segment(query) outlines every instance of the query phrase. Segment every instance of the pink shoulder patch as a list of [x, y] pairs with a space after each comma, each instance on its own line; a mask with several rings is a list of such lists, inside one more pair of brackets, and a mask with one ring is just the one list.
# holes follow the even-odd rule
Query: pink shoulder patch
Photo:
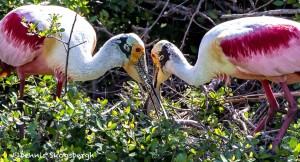
[[14, 45], [16, 47], [18, 47], [22, 42], [26, 47], [26, 45], [33, 50], [38, 50], [36, 49], [40, 47], [37, 45], [39, 45], [43, 44], [44, 38], [45, 37], [39, 37], [36, 35], [28, 35], [28, 27], [24, 26], [21, 22], [22, 22], [22, 16], [17, 14], [18, 13], [11, 13], [2, 20], [4, 22], [3, 27], [4, 30], [10, 38], [8, 41]]
[[245, 58], [250, 57], [254, 55], [273, 55], [274, 51], [282, 47], [289, 48], [289, 42], [293, 39], [299, 40], [300, 34], [299, 30], [295, 26], [289, 25], [278, 25], [274, 26], [265, 26], [259, 27], [248, 33], [234, 36], [231, 38], [226, 38], [220, 42], [220, 46], [222, 47], [223, 51], [227, 57], [236, 58], [234, 59], [240, 60], [241, 58]]

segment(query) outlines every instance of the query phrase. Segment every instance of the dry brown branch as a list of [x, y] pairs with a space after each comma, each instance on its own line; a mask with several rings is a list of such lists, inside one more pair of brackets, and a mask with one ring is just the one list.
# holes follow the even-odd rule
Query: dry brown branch
[[119, 102], [115, 104], [115, 105], [103, 112], [100, 114], [103, 116], [109, 113], [120, 105], [123, 101], [119, 101]]
[[249, 12], [249, 13], [254, 12], [262, 8], [267, 6], [273, 2], [273, 0], [271, 0], [269, 1], [263, 5], [258, 7], [258, 8], [255, 9]]
[[[250, 95], [242, 95], [231, 97], [227, 97], [225, 100], [225, 102], [232, 103], [243, 102], [252, 101], [256, 101], [264, 99], [266, 99], [266, 95], [264, 94], [254, 94]], [[273, 95], [277, 98], [284, 98], [285, 96], [283, 92], [278, 92]], [[294, 91], [292, 92], [291, 92], [294, 97], [300, 97], [300, 91]]]
[[256, 9], [255, 5], [253, 1], [254, 0], [249, 0], [250, 5], [253, 10]]
[[[192, 10], [192, 9], [185, 7], [182, 5], [178, 5], [170, 3], [167, 5], [167, 9], [172, 8], [166, 13], [164, 14], [169, 15], [174, 13], [178, 13], [182, 15], [190, 15]], [[154, 0], [144, 0], [144, 2], [149, 4], [158, 5], [160, 7], [166, 6], [166, 4], [167, 2], [160, 1]]]
[[188, 109], [184, 109], [172, 106], [171, 105], [167, 105], [167, 107], [168, 107], [175, 110], [182, 111], [192, 111], [194, 110]]
[[226, 19], [224, 18], [231, 19], [240, 18], [244, 17], [255, 16], [271, 16], [275, 15], [290, 14], [298, 14], [300, 13], [300, 9], [281, 9], [277, 10], [270, 10], [262, 12], [254, 12], [242, 14], [232, 14], [222, 15], [221, 18]]
[[107, 29], [100, 21], [96, 20], [96, 21], [98, 25], [98, 27], [96, 27], [96, 29], [105, 33], [110, 37], [112, 37], [114, 36], [111, 32], [110, 33]]
[[247, 128], [245, 123], [238, 117], [239, 115], [236, 110], [235, 110], [233, 106], [224, 106], [225, 109], [227, 109], [232, 117], [233, 120], [240, 125], [241, 125], [244, 131], [247, 132], [248, 129]]
[[256, 127], [253, 123], [248, 120], [244, 115], [244, 113], [250, 110], [250, 108], [248, 105], [246, 108], [240, 111], [238, 111], [238, 113], [243, 121], [247, 123], [252, 129], [255, 129]]
[[175, 122], [179, 123], [177, 124], [186, 125], [191, 125], [202, 129], [205, 130], [205, 128], [203, 124], [198, 122], [194, 120], [188, 120], [176, 119]]
[[190, 29], [190, 28], [195, 16], [197, 15], [195, 14], [198, 14], [200, 10], [201, 6], [204, 1], [205, 0], [200, 0], [199, 2], [196, 10], [192, 16], [189, 23], [186, 31], [183, 38], [182, 43], [180, 47], [181, 52], [185, 44], [185, 40], [188, 33]]
[[142, 34], [141, 38], [144, 38], [149, 32], [153, 27], [153, 26], [157, 24], [158, 21], [162, 16], [165, 10], [169, 3], [169, 0], [165, 3], [165, 5], [162, 10], [159, 16], [158, 17], [148, 29], [147, 27], [147, 30]]
[[223, 5], [229, 8], [233, 11], [239, 13], [243, 13], [248, 12], [248, 11], [239, 7], [234, 4], [228, 3], [230, 2], [223, 1]]

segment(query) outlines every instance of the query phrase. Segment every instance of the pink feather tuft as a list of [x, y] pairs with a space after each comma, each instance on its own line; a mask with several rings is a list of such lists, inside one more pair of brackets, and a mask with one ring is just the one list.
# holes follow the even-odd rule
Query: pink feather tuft
[[12, 43], [13, 46], [17, 47], [21, 44], [23, 43], [26, 47], [27, 46], [33, 50], [38, 50], [36, 49], [40, 47], [39, 45], [43, 44], [44, 38], [45, 37], [39, 37], [39, 36], [35, 34], [33, 35], [29, 35], [28, 32], [28, 27], [27, 27], [21, 23], [22, 21], [22, 16], [16, 13], [12, 13], [5, 17], [6, 18], [2, 21], [4, 22], [4, 26], [3, 30], [7, 32], [7, 35], [10, 35], [10, 37], [6, 37], [7, 41]]
[[299, 30], [295, 26], [287, 25], [278, 25], [276, 26], [266, 26], [255, 28], [250, 32], [246, 33], [242, 35], [238, 35], [222, 40], [220, 44], [226, 56], [233, 58], [237, 60], [240, 60], [244, 58], [250, 58], [254, 55], [269, 55], [274, 53], [272, 52], [281, 47], [289, 48], [289, 42], [293, 39], [298, 39], [299, 41], [300, 34]]

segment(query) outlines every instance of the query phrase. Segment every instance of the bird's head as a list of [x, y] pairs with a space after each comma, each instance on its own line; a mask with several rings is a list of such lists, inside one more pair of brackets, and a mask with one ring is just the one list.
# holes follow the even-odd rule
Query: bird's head
[[160, 84], [167, 80], [173, 72], [172, 73], [173, 65], [179, 62], [181, 62], [185, 59], [182, 58], [183, 56], [179, 49], [173, 44], [168, 41], [164, 40], [161, 40], [154, 45], [151, 51], [151, 57], [155, 66], [154, 71], [153, 79], [153, 83], [155, 88], [155, 92], [158, 96], [158, 97], [153, 93], [149, 95], [148, 99], [146, 100], [145, 107], [143, 108], [147, 109], [148, 114], [149, 113], [155, 108], [160, 108], [159, 102], [158, 99], [161, 99], [160, 94]]
[[130, 34], [121, 34], [117, 36], [117, 43], [121, 51], [125, 56], [125, 58], [122, 66], [131, 77], [138, 82], [143, 83], [147, 83], [147, 77], [148, 71], [146, 67], [145, 48], [144, 44], [140, 37], [133, 33], [128, 33]]
[[153, 77], [154, 85], [157, 89], [157, 85], [158, 86], [169, 78], [172, 73], [172, 65], [177, 62], [180, 62], [181, 60], [179, 53], [180, 54], [181, 54], [180, 50], [173, 44], [168, 41], [164, 40], [161, 40], [154, 45], [151, 51], [151, 57], [154, 63], [155, 67], [155, 72]]

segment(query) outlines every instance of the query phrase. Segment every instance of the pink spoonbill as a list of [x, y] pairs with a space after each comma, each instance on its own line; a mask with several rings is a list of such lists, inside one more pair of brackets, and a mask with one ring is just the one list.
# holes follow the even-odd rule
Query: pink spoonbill
[[[144, 54], [145, 50], [144, 43], [137, 35], [132, 33], [116, 35], [110, 39], [93, 55], [94, 49], [96, 45], [96, 35], [95, 31], [89, 22], [83, 17], [78, 15], [74, 24], [76, 12], [66, 8], [57, 6], [28, 5], [17, 8], [8, 13], [0, 22], [0, 60], [1, 76], [6, 76], [12, 71], [16, 72], [20, 80], [20, 87], [19, 91], [21, 100], [23, 100], [25, 79], [31, 75], [54, 75], [58, 82], [56, 93], [57, 98], [61, 96], [62, 87], [65, 81], [65, 72], [67, 53], [63, 41], [67, 43], [71, 35], [70, 44], [69, 59], [67, 69], [67, 76], [69, 80], [76, 81], [84, 81], [96, 79], [101, 76], [110, 69], [117, 67], [123, 67], [133, 79], [139, 82], [145, 82], [146, 74], [143, 74], [146, 70]], [[57, 23], [60, 23], [60, 27], [65, 29], [64, 31], [51, 37], [45, 37], [34, 34], [29, 34], [27, 24], [34, 23], [38, 31], [43, 31], [49, 28], [52, 22], [48, 20], [51, 14], [57, 14], [62, 17], [59, 18]], [[75, 28], [72, 29], [73, 23]]]
[[[269, 82], [270, 81], [280, 84], [287, 100], [289, 104], [287, 115], [277, 135], [272, 144], [272, 152], [280, 144], [282, 139], [294, 117], [295, 113], [298, 109], [297, 103], [293, 97], [287, 85], [300, 82], [300, 23], [282, 18], [270, 17], [264, 17], [254, 17], [242, 18], [225, 22], [218, 25], [205, 34], [200, 44], [198, 54], [198, 58], [194, 66], [190, 65], [179, 49], [173, 44], [165, 40], [162, 40], [155, 44], [151, 52], [151, 56], [156, 67], [156, 71], [154, 77], [154, 86], [158, 94], [160, 94], [160, 84], [166, 80], [172, 73], [191, 85], [201, 85], [210, 82], [214, 77], [222, 78], [226, 80], [232, 77], [246, 79], [260, 80], [270, 105], [267, 114], [252, 133], [253, 134], [262, 130], [265, 124], [270, 122], [279, 109], [279, 106], [270, 87]], [[153, 108], [153, 103], [149, 102], [148, 107], [149, 112]], [[159, 107], [158, 102], [154, 102], [155, 107]]]

